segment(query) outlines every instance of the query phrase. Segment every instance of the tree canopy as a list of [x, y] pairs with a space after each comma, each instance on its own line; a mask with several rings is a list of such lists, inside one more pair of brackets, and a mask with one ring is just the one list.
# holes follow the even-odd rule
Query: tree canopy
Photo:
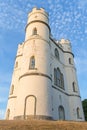
[[84, 99], [82, 102], [83, 108], [85, 119], [87, 122], [87, 99]]

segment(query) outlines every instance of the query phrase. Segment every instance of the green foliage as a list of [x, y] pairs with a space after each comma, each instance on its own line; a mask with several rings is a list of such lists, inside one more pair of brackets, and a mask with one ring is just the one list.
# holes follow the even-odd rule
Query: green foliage
[[83, 109], [86, 122], [87, 120], [87, 99], [86, 99], [82, 101]]

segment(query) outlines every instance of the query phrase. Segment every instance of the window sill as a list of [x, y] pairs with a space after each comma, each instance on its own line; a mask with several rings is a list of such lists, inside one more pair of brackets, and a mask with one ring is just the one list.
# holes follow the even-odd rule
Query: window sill
[[29, 68], [29, 70], [37, 70], [37, 68]]

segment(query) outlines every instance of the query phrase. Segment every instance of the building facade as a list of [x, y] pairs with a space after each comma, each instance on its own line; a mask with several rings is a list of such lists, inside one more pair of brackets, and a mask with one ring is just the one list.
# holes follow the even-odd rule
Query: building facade
[[10, 90], [7, 107], [6, 114], [6, 119], [25, 119], [34, 118], [39, 119], [60, 120], [69, 120], [84, 121], [84, 117], [83, 112], [79, 90], [76, 74], [76, 71], [74, 63], [74, 56], [71, 49], [71, 45], [69, 40], [62, 39], [59, 41], [54, 40], [51, 36], [51, 30], [49, 26], [48, 14], [46, 13], [44, 9], [40, 8], [41, 9], [33, 8], [33, 10], [29, 13], [28, 18], [28, 23], [27, 21], [25, 40], [23, 43], [18, 45], [18, 48], [16, 57], [15, 62], [12, 79]]

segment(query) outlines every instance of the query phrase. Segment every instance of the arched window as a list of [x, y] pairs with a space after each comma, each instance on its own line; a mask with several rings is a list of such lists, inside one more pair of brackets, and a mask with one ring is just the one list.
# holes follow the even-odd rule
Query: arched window
[[35, 67], [35, 57], [33, 55], [30, 59], [30, 63], [29, 67], [30, 69], [34, 69]]
[[73, 92], [77, 92], [76, 85], [76, 83], [74, 82], [72, 83], [73, 91]]
[[54, 84], [59, 87], [63, 89], [64, 89], [64, 80], [63, 75], [58, 67], [57, 70], [55, 67], [54, 69]]
[[77, 110], [77, 117], [79, 120], [80, 116], [80, 108], [78, 106], [76, 112]]
[[10, 95], [12, 95], [14, 91], [14, 85], [12, 85], [11, 88]]
[[54, 67], [54, 84], [57, 85], [57, 71]]
[[10, 113], [10, 109], [7, 110], [6, 119], [9, 120]]
[[70, 57], [69, 60], [69, 64], [72, 64], [72, 61]]
[[59, 53], [57, 48], [55, 48], [55, 56], [59, 61]]
[[61, 88], [65, 89], [64, 88], [64, 77], [62, 73], [61, 74]]
[[63, 106], [59, 106], [58, 110], [59, 114], [59, 120], [65, 120], [65, 114], [64, 107]]
[[36, 26], [33, 30], [33, 35], [37, 35], [37, 29]]
[[61, 73], [59, 68], [57, 68], [57, 86], [60, 87], [61, 85]]

